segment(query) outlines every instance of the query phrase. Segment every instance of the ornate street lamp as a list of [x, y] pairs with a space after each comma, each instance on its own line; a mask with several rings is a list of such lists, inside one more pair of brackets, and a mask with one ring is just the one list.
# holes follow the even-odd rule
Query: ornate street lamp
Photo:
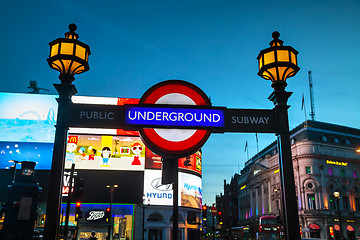
[[298, 52], [290, 46], [283, 46], [283, 41], [279, 39], [280, 33], [276, 31], [272, 33], [273, 40], [270, 43], [270, 47], [266, 49], [261, 50], [257, 58], [259, 66], [259, 70], [258, 75], [267, 80], [271, 80], [273, 84], [280, 84], [286, 86], [286, 80], [287, 78], [295, 76], [300, 69], [297, 65], [297, 56]]
[[69, 32], [65, 33], [65, 38], [59, 38], [49, 43], [50, 47], [50, 54], [47, 60], [50, 68], [54, 69], [60, 72], [59, 78], [63, 84], [71, 84], [75, 80], [74, 75], [79, 74], [85, 72], [89, 70], [88, 58], [90, 54], [90, 47], [83, 43], [78, 40], [79, 36], [76, 32], [77, 26], [74, 24], [69, 24]]
[[74, 75], [89, 71], [88, 59], [90, 52], [89, 46], [83, 43], [78, 40], [78, 34], [75, 32], [77, 28], [75, 24], [69, 24], [69, 32], [65, 33], [65, 38], [59, 38], [49, 43], [50, 47], [50, 54], [47, 60], [50, 67], [60, 72], [59, 79], [61, 80], [61, 84], [53, 84], [59, 95], [58, 101], [58, 111], [52, 162], [50, 176], [48, 197], [46, 213], [46, 219], [44, 231], [44, 239], [49, 240], [58, 239], [59, 233], [59, 226], [61, 202], [61, 197], [63, 177], [66, 145], [67, 141], [67, 133], [71, 107], [72, 104], [71, 97], [77, 93], [75, 86], [71, 83], [75, 80]]
[[282, 206], [284, 219], [283, 223], [286, 237], [289, 240], [301, 240], [298, 212], [297, 195], [296, 197], [294, 176], [291, 150], [290, 135], [287, 109], [289, 108], [287, 101], [292, 93], [284, 91], [286, 86], [287, 86], [286, 79], [294, 76], [300, 69], [297, 65], [297, 57], [298, 52], [293, 48], [289, 46], [283, 46], [283, 41], [279, 39], [280, 33], [275, 31], [272, 35], [273, 39], [270, 43], [270, 47], [266, 49], [261, 50], [257, 58], [259, 65], [259, 70], [258, 75], [267, 80], [271, 80], [274, 91], [269, 97], [269, 100], [274, 103], [277, 114], [277, 128], [279, 164], [280, 173]]
[[341, 215], [339, 206], [340, 194], [340, 193], [336, 191], [333, 193], [335, 198], [336, 198], [337, 205], [338, 215], [339, 220], [340, 234], [340, 239], [343, 239], [342, 229], [341, 220]]

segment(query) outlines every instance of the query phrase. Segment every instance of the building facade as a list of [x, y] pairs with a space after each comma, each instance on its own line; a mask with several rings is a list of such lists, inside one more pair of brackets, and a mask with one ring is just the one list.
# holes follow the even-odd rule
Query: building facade
[[[298, 206], [299, 220], [302, 232], [302, 237], [328, 239], [340, 239], [340, 226], [342, 235], [348, 239], [356, 239], [360, 234], [360, 153], [356, 151], [360, 146], [360, 130], [337, 125], [309, 120], [305, 122], [291, 131], [291, 143], [296, 192], [298, 199]], [[281, 194], [277, 144], [275, 141], [248, 161], [239, 174], [235, 174], [229, 183], [224, 182], [224, 194], [217, 195], [217, 207], [222, 210], [224, 219], [223, 233], [229, 235], [233, 227], [249, 226], [252, 235], [256, 237], [259, 227], [259, 217], [266, 215], [277, 215], [280, 223], [282, 218], [281, 203]], [[335, 197], [335, 192], [339, 193], [339, 198]]]

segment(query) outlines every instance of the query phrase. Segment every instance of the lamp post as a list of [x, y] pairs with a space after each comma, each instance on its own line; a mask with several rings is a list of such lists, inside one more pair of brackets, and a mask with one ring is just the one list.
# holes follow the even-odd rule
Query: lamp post
[[58, 110], [52, 162], [50, 175], [49, 186], [53, 186], [49, 188], [46, 212], [46, 219], [44, 231], [44, 240], [53, 240], [58, 239], [59, 233], [59, 225], [61, 202], [61, 196], [63, 177], [65, 152], [67, 139], [68, 123], [70, 115], [70, 109], [72, 104], [71, 97], [78, 92], [72, 82], [75, 80], [74, 75], [89, 71], [88, 58], [90, 54], [90, 50], [89, 46], [77, 40], [79, 35], [75, 32], [77, 28], [75, 24], [69, 24], [69, 32], [65, 33], [65, 38], [59, 38], [49, 43], [50, 49], [50, 54], [47, 60], [50, 67], [60, 72], [59, 78], [62, 82], [59, 84], [53, 84], [59, 95], [57, 99], [58, 105]]
[[21, 162], [14, 160], [10, 160], [7, 162], [14, 163], [14, 167], [13, 178], [13, 182], [15, 182], [16, 176], [16, 166], [17, 164], [21, 164]]
[[342, 230], [341, 219], [341, 215], [339, 206], [340, 194], [340, 193], [336, 191], [335, 190], [334, 195], [336, 199], [337, 207], [339, 221], [340, 233], [340, 239], [342, 240], [343, 238]]
[[279, 39], [280, 33], [275, 31], [272, 35], [273, 39], [270, 43], [270, 47], [260, 51], [258, 56], [259, 70], [258, 75], [265, 79], [272, 81], [273, 92], [268, 99], [274, 103], [277, 114], [277, 120], [278, 128], [277, 137], [280, 174], [282, 195], [282, 205], [284, 220], [284, 228], [287, 240], [296, 240], [300, 239], [300, 231], [297, 198], [295, 190], [295, 185], [292, 158], [291, 152], [290, 135], [287, 109], [290, 107], [286, 104], [288, 99], [292, 93], [284, 91], [286, 86], [287, 86], [286, 79], [295, 76], [300, 69], [297, 65], [297, 56], [298, 52], [293, 48], [289, 46], [283, 46], [283, 41]]
[[112, 240], [112, 234], [113, 236], [112, 232], [113, 228], [111, 227], [112, 225], [112, 208], [113, 196], [115, 191], [116, 190], [114, 189], [118, 187], [118, 185], [108, 185], [105, 187], [109, 188], [110, 196], [110, 217], [108, 223], [108, 240]]
[[[146, 239], [145, 238], [145, 198], [146, 200], [145, 195], [143, 195], [142, 200], [143, 200], [142, 209], [143, 209], [142, 212], [143, 216], [142, 217], [143, 222], [142, 225], [143, 226], [142, 233], [142, 240]], [[147, 202], [148, 208], [150, 204], [150, 197], [148, 197]]]

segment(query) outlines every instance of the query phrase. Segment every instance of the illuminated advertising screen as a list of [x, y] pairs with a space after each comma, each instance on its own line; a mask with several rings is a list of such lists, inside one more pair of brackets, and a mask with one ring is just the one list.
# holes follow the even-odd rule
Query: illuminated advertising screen
[[[51, 169], [51, 165], [53, 152], [53, 143], [48, 143], [26, 142], [0, 142], [0, 169], [7, 169], [14, 165], [14, 164], [7, 161], [11, 160], [15, 160], [20, 162], [23, 161], [32, 161], [37, 163], [35, 169], [42, 169], [47, 170]], [[17, 168], [21, 168], [18, 165]]]
[[139, 137], [127, 136], [116, 136], [94, 135], [73, 135], [68, 135], [65, 159], [65, 168], [71, 168], [72, 163], [75, 163], [76, 169], [103, 170], [126, 170], [135, 171], [144, 170], [145, 156], [145, 147]]
[[196, 208], [200, 209], [202, 205], [202, 181], [200, 177], [194, 175], [181, 172], [179, 172], [179, 194], [181, 197], [181, 205], [179, 206]]
[[57, 103], [54, 95], [15, 94], [17, 93], [0, 93], [0, 141], [27, 142], [38, 142], [53, 143], [54, 139], [57, 110]]
[[[187, 171], [192, 172], [196, 174], [201, 175], [202, 171], [202, 160], [201, 155], [202, 157], [201, 151], [197, 151], [197, 152], [189, 156], [184, 158], [180, 158], [178, 161], [178, 165], [180, 169], [189, 170]], [[157, 155], [147, 148], [145, 150], [145, 168], [148, 169], [161, 169], [162, 165], [161, 156]]]
[[[51, 164], [56, 121], [58, 104], [56, 100], [57, 95], [28, 94], [14, 93], [6, 93], [0, 92], [0, 127], [0, 169], [5, 169], [10, 168], [13, 164], [8, 162], [9, 160], [24, 161], [32, 161], [37, 162], [36, 169], [45, 170], [51, 169]], [[137, 104], [140, 99], [124, 98], [90, 97], [78, 96], [73, 96], [72, 101], [76, 103], [118, 105], [131, 104]], [[121, 129], [104, 129], [72, 128], [70, 127], [69, 134], [80, 134], [119, 135], [138, 136], [137, 131], [125, 131]], [[114, 165], [114, 169], [121, 168], [121, 166]], [[85, 169], [84, 162], [78, 161], [82, 165]], [[101, 149], [99, 149], [98, 156], [101, 156]], [[102, 169], [112, 169], [112, 167], [104, 168]], [[139, 162], [143, 161], [141, 157]], [[96, 169], [91, 166], [90, 169]], [[143, 165], [140, 169], [144, 169]], [[130, 169], [137, 169], [132, 167]], [[129, 169], [129, 167], [124, 168]]]
[[[54, 141], [58, 104], [56, 100], [57, 96], [55, 95], [30, 94], [12, 93], [8, 93], [0, 92], [0, 141], [9, 142], [28, 142], [51, 143], [55, 142]], [[97, 104], [114, 105], [135, 104], [139, 103], [139, 99], [127, 98], [92, 97], [78, 96], [73, 96], [72, 99], [73, 103], [84, 104]], [[98, 134], [125, 135], [138, 135], [138, 133], [134, 131], [125, 131], [121, 129], [78, 129], [70, 128], [70, 132], [82, 133], [83, 132]]]
[[[146, 169], [144, 175], [144, 196], [145, 196], [143, 204], [156, 205], [164, 205], [171, 206], [173, 203], [173, 195], [172, 184], [168, 184], [164, 185], [161, 184], [161, 171], [157, 170], [150, 170]], [[186, 207], [196, 208], [200, 209], [202, 202], [202, 182], [201, 177], [186, 173], [179, 172], [179, 196], [178, 203], [179, 201], [179, 206]]]

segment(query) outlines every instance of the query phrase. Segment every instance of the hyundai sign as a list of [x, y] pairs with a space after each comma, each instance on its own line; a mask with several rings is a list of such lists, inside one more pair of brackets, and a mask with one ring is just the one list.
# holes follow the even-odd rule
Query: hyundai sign
[[182, 127], [220, 127], [224, 127], [224, 111], [219, 109], [185, 108], [163, 107], [139, 107], [136, 106], [132, 107], [126, 107], [125, 114], [125, 123], [133, 125], [151, 126], [158, 125], [156, 126]]

